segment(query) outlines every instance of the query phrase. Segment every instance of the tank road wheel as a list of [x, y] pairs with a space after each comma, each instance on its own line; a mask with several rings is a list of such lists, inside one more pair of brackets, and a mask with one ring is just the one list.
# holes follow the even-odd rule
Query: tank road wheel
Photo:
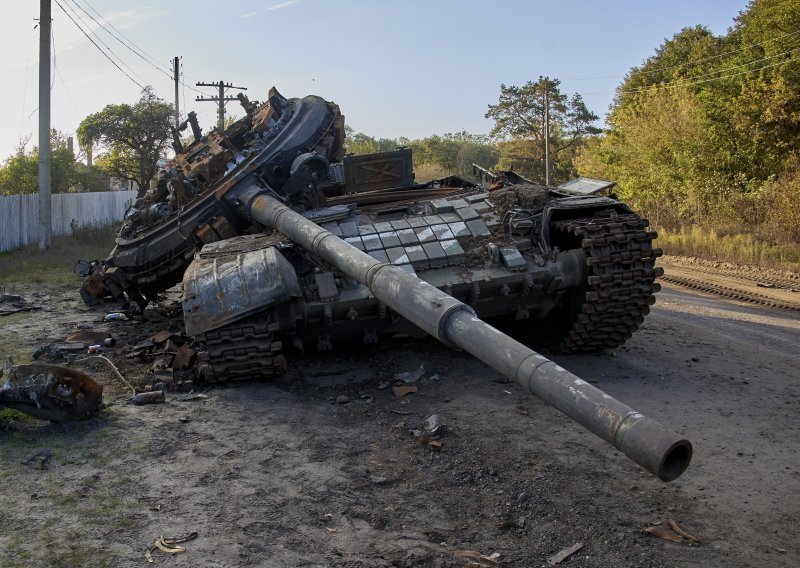
[[201, 380], [206, 383], [217, 383], [229, 381], [251, 379], [269, 379], [281, 376], [286, 373], [286, 362], [282, 352], [282, 345], [280, 341], [275, 341], [270, 318], [261, 314], [200, 335], [196, 339], [205, 345], [206, 350], [198, 353], [198, 370]]
[[558, 308], [548, 315], [545, 326], [549, 331], [552, 347], [557, 351], [566, 353], [587, 352], [616, 348], [629, 339], [643, 321], [655, 299], [654, 293], [661, 289], [655, 279], [663, 274], [663, 269], [655, 266], [656, 258], [662, 255], [662, 251], [651, 246], [658, 233], [646, 230], [650, 222], [635, 214], [612, 211], [599, 211], [591, 217], [556, 221], [552, 231], [554, 243], [563, 249], [581, 247], [586, 252], [588, 276], [583, 286], [566, 292]]

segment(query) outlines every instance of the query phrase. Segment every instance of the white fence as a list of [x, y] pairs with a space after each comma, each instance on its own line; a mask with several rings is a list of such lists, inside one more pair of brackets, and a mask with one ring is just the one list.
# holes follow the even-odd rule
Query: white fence
[[[51, 195], [51, 209], [52, 235], [70, 234], [74, 228], [99, 227], [121, 221], [126, 210], [136, 198], [136, 191], [104, 192], [56, 194]], [[25, 195], [0, 195], [0, 253], [39, 242], [39, 194]]]

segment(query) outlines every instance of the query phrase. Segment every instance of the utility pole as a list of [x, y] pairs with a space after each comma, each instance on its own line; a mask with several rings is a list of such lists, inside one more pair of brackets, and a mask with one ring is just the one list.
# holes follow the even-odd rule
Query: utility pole
[[39, 20], [40, 34], [39, 75], [39, 147], [38, 166], [39, 188], [39, 245], [40, 251], [44, 251], [50, 246], [51, 240], [51, 172], [52, 166], [50, 132], [50, 104], [51, 70], [50, 62], [51, 40], [51, 0], [40, 0], [40, 16]]
[[242, 90], [248, 90], [244, 87], [237, 87], [223, 81], [219, 81], [218, 83], [206, 83], [200, 82], [196, 83], [196, 86], [210, 87], [218, 87], [219, 91], [218, 97], [196, 97], [196, 101], [207, 101], [218, 102], [218, 128], [221, 133], [224, 129], [225, 105], [227, 101], [239, 100], [235, 97], [225, 97], [225, 89], [230, 88]]
[[545, 153], [545, 185], [550, 186], [550, 161], [549, 138], [550, 131], [549, 124], [549, 94], [547, 86], [547, 77], [544, 80], [544, 102], [545, 112], [544, 131]]
[[179, 128], [180, 124], [179, 94], [179, 57], [175, 56], [173, 60], [173, 73], [175, 93], [175, 104], [174, 108], [175, 112], [175, 129]]

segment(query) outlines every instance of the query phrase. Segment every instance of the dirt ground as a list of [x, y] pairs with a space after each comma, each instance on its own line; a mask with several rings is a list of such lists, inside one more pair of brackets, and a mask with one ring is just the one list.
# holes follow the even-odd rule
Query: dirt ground
[[[686, 435], [694, 444], [694, 460], [684, 475], [670, 484], [655, 479], [612, 448], [466, 354], [426, 341], [385, 343], [369, 351], [355, 351], [293, 362], [286, 378], [270, 383], [244, 383], [204, 391], [205, 398], [170, 393], [165, 404], [135, 407], [128, 403], [126, 391], [102, 366], [88, 368], [105, 386], [107, 408], [97, 418], [71, 425], [48, 424], [4, 410], [0, 417], [0, 566], [146, 566], [145, 552], [156, 538], [198, 533], [179, 555], [152, 551], [154, 565], [181, 567], [298, 567], [467, 566], [458, 549], [500, 554], [498, 565], [505, 567], [547, 566], [549, 557], [577, 543], [584, 545], [561, 564], [568, 566], [800, 566], [800, 412], [800, 319], [797, 311], [744, 304], [665, 284], [641, 330], [617, 352], [553, 358], [561, 365], [638, 410]], [[120, 343], [108, 352], [131, 380], [143, 379], [148, 366], [124, 357], [130, 346], [158, 330], [178, 325], [151, 312], [152, 322], [100, 322], [106, 310], [89, 310], [78, 301], [77, 283], [41, 284], [15, 290], [43, 309], [0, 317], [0, 358], [12, 354], [19, 364], [39, 345], [61, 341], [78, 323], [115, 334]], [[702, 541], [698, 546], [667, 542], [642, 533], [642, 529], [670, 518]], [[416, 392], [399, 398], [386, 385], [398, 371], [412, 371], [424, 363], [425, 372]], [[420, 444], [413, 434], [434, 413], [447, 425], [439, 448]]]

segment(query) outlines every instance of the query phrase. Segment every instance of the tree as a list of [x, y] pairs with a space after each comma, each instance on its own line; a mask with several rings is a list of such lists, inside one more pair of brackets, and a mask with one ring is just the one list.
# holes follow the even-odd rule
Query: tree
[[108, 105], [101, 111], [88, 116], [80, 124], [77, 131], [79, 143], [84, 148], [99, 144], [106, 150], [106, 154], [97, 160], [97, 165], [107, 174], [135, 182], [138, 186], [138, 193], [141, 198], [147, 190], [150, 181], [157, 173], [159, 160], [172, 141], [171, 130], [173, 115], [173, 106], [161, 100], [148, 87], [143, 90], [140, 100], [135, 105], [121, 104]]
[[346, 141], [345, 146], [348, 154], [354, 154], [361, 155], [395, 150], [402, 145], [398, 140], [385, 138], [377, 139], [362, 132], [356, 132], [349, 125], [345, 126]]
[[[590, 135], [597, 134], [601, 130], [591, 125], [599, 118], [586, 107], [580, 94], [575, 94], [570, 97], [559, 90], [560, 80], [540, 76], [537, 82], [530, 81], [521, 87], [501, 85], [501, 91], [498, 103], [489, 106], [485, 116], [496, 121], [490, 135], [501, 141], [515, 143], [500, 146], [514, 150], [513, 156], [501, 154], [500, 166], [511, 167], [514, 159], [524, 155], [533, 170], [544, 180], [544, 154], [546, 106], [545, 94], [548, 98], [550, 129], [550, 152], [552, 161], [556, 163], [561, 155], [569, 153]], [[569, 171], [571, 166], [560, 170]]]
[[[62, 193], [78, 191], [93, 191], [100, 190], [99, 183], [95, 170], [77, 162], [75, 157], [69, 149], [66, 137], [54, 129], [51, 132], [51, 192], [56, 193]], [[38, 148], [36, 147], [29, 151], [27, 147], [28, 140], [22, 140], [19, 145], [14, 155], [8, 158], [0, 169], [0, 193], [11, 194], [30, 194], [38, 192]]]
[[687, 89], [665, 89], [651, 88], [631, 96], [625, 105], [616, 109], [609, 117], [610, 130], [602, 137], [593, 140], [582, 148], [575, 160], [581, 174], [615, 180], [618, 184], [618, 193], [621, 198], [632, 202], [658, 225], [674, 228], [684, 222], [699, 222], [707, 215], [706, 206], [713, 203], [719, 188], [716, 178], [710, 174], [714, 155], [710, 152], [711, 142], [703, 123], [702, 106], [697, 96]]

